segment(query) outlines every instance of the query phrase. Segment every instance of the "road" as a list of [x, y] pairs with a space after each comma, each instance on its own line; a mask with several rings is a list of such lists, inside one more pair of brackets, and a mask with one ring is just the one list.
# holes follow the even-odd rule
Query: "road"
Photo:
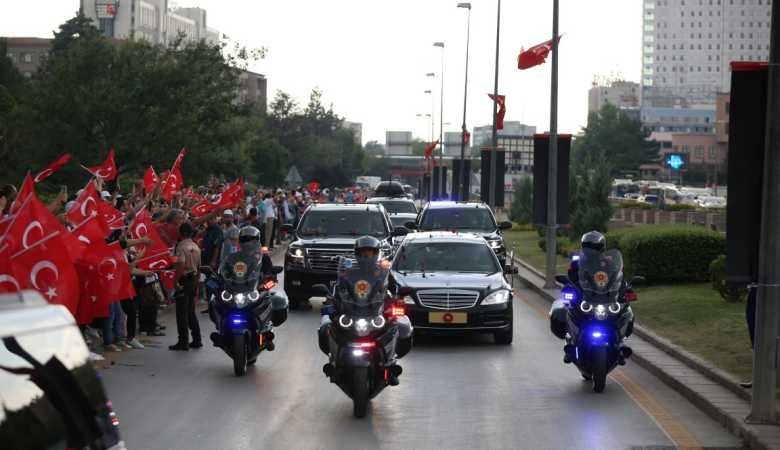
[[353, 419], [351, 400], [325, 378], [320, 367], [327, 361], [316, 345], [316, 331], [319, 321], [319, 301], [312, 312], [292, 312], [287, 323], [277, 329], [276, 351], [263, 353], [244, 378], [235, 378], [229, 357], [209, 344], [208, 335], [213, 329], [206, 315], [199, 315], [204, 333], [204, 349], [187, 352], [171, 352], [166, 347], [175, 341], [173, 314], [164, 314], [170, 334], [164, 338], [147, 338], [147, 349], [126, 351], [113, 357], [117, 364], [100, 372], [119, 416], [124, 440], [132, 450], [193, 449], [429, 449], [522, 449], [741, 448], [741, 442], [643, 369], [630, 362], [613, 373], [603, 394], [593, 394], [589, 383], [583, 382], [574, 367], [563, 365], [561, 343], [551, 335], [544, 312], [548, 305], [534, 293], [516, 284], [514, 345], [504, 347], [493, 345], [491, 337], [426, 337], [416, 340], [413, 351], [401, 361], [404, 368], [400, 386], [387, 389], [374, 399], [366, 419]]

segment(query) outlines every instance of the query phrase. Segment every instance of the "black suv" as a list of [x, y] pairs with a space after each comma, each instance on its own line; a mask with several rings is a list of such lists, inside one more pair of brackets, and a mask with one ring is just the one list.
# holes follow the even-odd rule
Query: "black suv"
[[390, 289], [402, 297], [415, 330], [441, 332], [451, 332], [492, 333], [497, 344], [511, 344], [513, 336], [513, 296], [512, 287], [505, 278], [504, 273], [516, 273], [515, 268], [502, 266], [482, 236], [476, 234], [447, 232], [427, 232], [408, 234], [393, 260]]
[[294, 309], [318, 293], [311, 287], [316, 284], [328, 284], [337, 278], [338, 256], [354, 257], [354, 243], [357, 238], [366, 235], [375, 237], [382, 242], [381, 257], [392, 258], [393, 249], [392, 237], [406, 234], [408, 230], [401, 226], [395, 231], [382, 206], [366, 204], [315, 204], [308, 208], [301, 218], [296, 229], [288, 225], [282, 227], [295, 234], [285, 256], [284, 288], [290, 301], [290, 307]]
[[417, 219], [418, 210], [413, 200], [405, 197], [373, 197], [366, 200], [366, 204], [381, 204], [385, 209], [393, 226], [396, 227], [405, 227], [408, 222], [413, 222]]
[[406, 228], [415, 228], [419, 231], [453, 231], [474, 233], [483, 236], [495, 253], [502, 265], [506, 264], [506, 249], [501, 230], [511, 229], [513, 223], [506, 221], [498, 224], [491, 210], [485, 203], [469, 202], [436, 201], [428, 203], [420, 213], [416, 222], [406, 224]]

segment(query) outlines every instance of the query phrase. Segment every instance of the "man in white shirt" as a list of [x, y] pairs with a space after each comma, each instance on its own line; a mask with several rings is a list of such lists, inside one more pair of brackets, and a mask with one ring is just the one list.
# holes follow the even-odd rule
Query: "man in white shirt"
[[266, 193], [263, 201], [265, 216], [265, 240], [264, 245], [273, 250], [274, 237], [273, 235], [274, 223], [276, 219], [276, 208], [271, 193]]

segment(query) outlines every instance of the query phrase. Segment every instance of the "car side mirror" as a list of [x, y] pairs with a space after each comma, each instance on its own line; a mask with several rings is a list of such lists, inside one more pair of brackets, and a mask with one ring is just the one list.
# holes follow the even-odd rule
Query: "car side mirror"
[[205, 275], [210, 276], [214, 274], [212, 267], [208, 266], [200, 266], [199, 269], [200, 273], [204, 274]]
[[514, 226], [513, 225], [511, 222], [507, 221], [503, 221], [498, 224], [498, 228], [501, 230], [505, 230], [510, 229]]
[[323, 297], [330, 297], [331, 293], [329, 288], [326, 285], [322, 284], [314, 284], [312, 287], [312, 291], [315, 295]]
[[646, 282], [646, 281], [645, 277], [641, 276], [633, 276], [630, 281], [632, 285], [640, 285]]
[[392, 232], [392, 236], [396, 237], [401, 236], [406, 236], [409, 232], [409, 231], [406, 227], [400, 226], [399, 227], [395, 227]]
[[508, 275], [513, 275], [518, 273], [518, 269], [516, 266], [506, 265], [504, 267], [504, 273]]
[[286, 233], [291, 233], [295, 231], [295, 228], [290, 224], [282, 224], [279, 229], [283, 232]]
[[568, 276], [564, 275], [557, 275], [556, 274], [555, 279], [557, 282], [562, 284], [565, 285], [569, 283], [569, 280]]
[[276, 275], [283, 272], [284, 271], [284, 267], [282, 266], [272, 266], [271, 270], [270, 272], [275, 275]]
[[408, 221], [410, 222], [406, 222], [404, 226], [409, 230], [415, 230], [417, 229], [417, 225], [416, 222], [412, 221]]
[[407, 296], [411, 296], [413, 293], [413, 289], [412, 289], [408, 287], [399, 287], [397, 291], [397, 296], [402, 297]]

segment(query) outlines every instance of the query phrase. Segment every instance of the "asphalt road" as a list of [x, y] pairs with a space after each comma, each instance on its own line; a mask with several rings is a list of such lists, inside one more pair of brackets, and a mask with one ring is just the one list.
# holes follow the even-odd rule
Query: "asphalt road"
[[211, 346], [208, 335], [213, 329], [207, 315], [199, 315], [204, 334], [205, 348], [188, 352], [171, 352], [166, 347], [175, 341], [173, 314], [165, 313], [169, 335], [163, 338], [147, 338], [148, 348], [109, 355], [117, 364], [100, 372], [119, 416], [122, 435], [129, 449], [364, 449], [377, 448], [430, 449], [535, 449], [742, 448], [739, 440], [644, 370], [631, 363], [613, 373], [603, 394], [593, 394], [589, 383], [583, 382], [575, 368], [562, 363], [561, 343], [550, 334], [544, 313], [547, 306], [535, 293], [516, 285], [514, 345], [505, 347], [493, 345], [491, 337], [427, 337], [416, 340], [413, 351], [401, 361], [404, 368], [400, 386], [388, 388], [375, 398], [365, 419], [353, 419], [351, 400], [325, 378], [320, 367], [327, 361], [316, 345], [316, 329], [319, 323], [319, 301], [312, 312], [292, 312], [287, 323], [276, 330], [276, 351], [263, 353], [245, 377], [235, 378], [230, 359], [220, 350]]

